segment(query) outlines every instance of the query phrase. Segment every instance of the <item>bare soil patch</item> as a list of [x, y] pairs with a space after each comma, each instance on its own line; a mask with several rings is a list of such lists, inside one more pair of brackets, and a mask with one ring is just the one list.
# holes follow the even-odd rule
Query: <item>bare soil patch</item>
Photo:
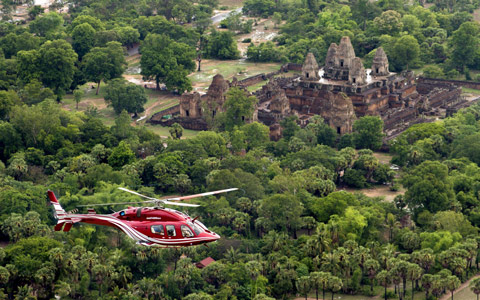
[[401, 188], [397, 191], [391, 191], [389, 186], [387, 185], [379, 185], [369, 188], [360, 189], [348, 188], [343, 188], [339, 190], [344, 190], [349, 192], [352, 193], [362, 193], [367, 196], [370, 197], [384, 197], [385, 201], [390, 202], [392, 202], [397, 195], [403, 195], [406, 191], [403, 187]]

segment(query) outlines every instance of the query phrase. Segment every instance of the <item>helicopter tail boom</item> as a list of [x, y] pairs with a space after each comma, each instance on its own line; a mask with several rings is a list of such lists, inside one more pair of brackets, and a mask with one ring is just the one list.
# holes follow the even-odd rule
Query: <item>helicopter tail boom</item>
[[70, 230], [74, 222], [72, 220], [67, 213], [61, 206], [54, 193], [50, 190], [49, 189], [47, 193], [50, 201], [50, 203], [54, 208], [54, 215], [55, 217], [58, 221], [55, 227], [54, 228], [55, 231], [59, 231], [62, 230], [66, 232]]

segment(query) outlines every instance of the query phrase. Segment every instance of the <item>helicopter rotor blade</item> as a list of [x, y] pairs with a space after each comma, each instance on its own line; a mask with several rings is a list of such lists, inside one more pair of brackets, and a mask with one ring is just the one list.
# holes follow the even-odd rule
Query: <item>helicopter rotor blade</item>
[[177, 201], [186, 200], [199, 197], [203, 197], [221, 193], [223, 193], [238, 190], [238, 188], [229, 188], [231, 189], [227, 189], [214, 191], [203, 193], [185, 196], [175, 197], [171, 198], [167, 198], [161, 201]]
[[[148, 199], [152, 201], [161, 201], [161, 199], [159, 199], [147, 196], [139, 193], [122, 187], [118, 187], [118, 189], [131, 193], [144, 198]], [[143, 201], [146, 202], [151, 202], [149, 201]]]
[[110, 203], [93, 204], [83, 205], [77, 205], [77, 207], [82, 207], [99, 206], [104, 206], [115, 205], [132, 204], [136, 204], [145, 203], [145, 201], [141, 201], [139, 202], [128, 202]]
[[186, 203], [178, 202], [174, 202], [168, 201], [164, 200], [166, 201], [162, 201], [163, 204], [179, 206], [190, 207], [198, 207], [201, 205]]

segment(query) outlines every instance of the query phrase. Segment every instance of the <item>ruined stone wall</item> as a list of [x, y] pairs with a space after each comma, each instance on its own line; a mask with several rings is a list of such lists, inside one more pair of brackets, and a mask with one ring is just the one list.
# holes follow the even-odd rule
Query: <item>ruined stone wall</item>
[[393, 129], [397, 126], [410, 121], [414, 119], [416, 116], [416, 110], [413, 108], [407, 108], [403, 109], [400, 109], [390, 113], [383, 115], [382, 118], [384, 122], [384, 128], [385, 130], [389, 130]]
[[284, 65], [281, 67], [286, 69], [286, 71], [302, 71], [302, 66], [304, 65], [300, 64], [292, 63], [288, 63]]
[[446, 106], [450, 106], [458, 102], [459, 98], [460, 100], [461, 90], [459, 89], [449, 91], [443, 90], [436, 93], [432, 93], [428, 94], [430, 106], [433, 107]]
[[150, 119], [151, 124], [158, 124], [164, 126], [171, 126], [175, 123], [179, 123], [182, 127], [186, 129], [197, 130], [207, 130], [208, 128], [208, 124], [201, 118], [193, 118], [175, 117], [177, 118], [173, 118], [166, 120], [156, 120]]
[[433, 78], [429, 78], [419, 77], [418, 79], [418, 83], [440, 84], [452, 84], [458, 86], [480, 90], [480, 82], [463, 81], [457, 80], [437, 79]]
[[302, 71], [302, 64], [287, 63], [287, 64], [282, 65], [280, 69], [277, 71], [272, 72], [268, 73], [263, 73], [252, 76], [238, 81], [238, 84], [242, 86], [247, 87], [254, 85], [262, 81], [264, 81], [272, 78], [277, 75], [293, 70], [294, 71]]
[[257, 75], [245, 78], [246, 79], [240, 80], [239, 79], [238, 84], [243, 86], [246, 87], [254, 85], [265, 80], [267, 80], [267, 75], [264, 73], [262, 73]]
[[171, 107], [167, 109], [157, 113], [152, 116], [147, 122], [154, 123], [152, 124], [157, 124], [161, 121], [163, 116], [170, 115], [176, 115], [180, 113], [180, 105], [178, 104], [176, 105]]

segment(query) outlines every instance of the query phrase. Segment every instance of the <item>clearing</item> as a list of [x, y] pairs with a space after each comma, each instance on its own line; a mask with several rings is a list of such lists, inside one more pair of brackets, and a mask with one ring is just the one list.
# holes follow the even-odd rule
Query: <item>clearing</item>
[[[401, 186], [398, 191], [391, 191], [389, 185], [374, 185], [368, 188], [358, 189], [345, 187], [338, 190], [344, 190], [351, 193], [362, 193], [369, 197], [383, 197], [386, 202], [392, 202], [397, 195], [403, 195], [406, 190]], [[375, 157], [379, 160], [380, 163], [390, 165], [391, 160], [393, 155], [387, 153], [381, 152], [374, 152], [373, 155]]]

